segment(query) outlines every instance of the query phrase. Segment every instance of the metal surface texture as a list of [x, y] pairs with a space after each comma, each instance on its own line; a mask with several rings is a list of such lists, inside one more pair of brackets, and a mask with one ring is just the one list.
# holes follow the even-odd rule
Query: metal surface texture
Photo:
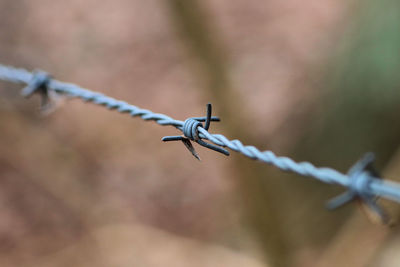
[[[347, 192], [328, 203], [328, 208], [336, 208], [355, 199], [361, 200], [379, 215], [383, 216], [383, 212], [376, 202], [377, 197], [385, 198], [400, 203], [400, 184], [395, 182], [382, 180], [376, 172], [371, 169], [374, 158], [372, 153], [368, 154], [351, 168], [348, 174], [341, 173], [331, 168], [323, 167], [317, 167], [308, 162], [297, 162], [287, 157], [277, 156], [271, 151], [261, 151], [253, 146], [244, 145], [238, 140], [231, 140], [220, 134], [212, 134], [208, 131], [211, 121], [219, 121], [218, 117], [211, 117], [211, 104], [207, 104], [207, 117], [193, 117], [183, 121], [174, 119], [166, 115], [152, 112], [102, 94], [85, 89], [73, 84], [56, 80], [46, 73], [41, 71], [32, 72], [0, 64], [0, 80], [28, 85], [22, 92], [23, 95], [28, 96], [36, 92], [47, 98], [50, 90], [58, 94], [77, 98], [113, 109], [121, 113], [127, 113], [134, 117], [138, 116], [147, 121], [154, 121], [160, 125], [174, 127], [183, 132], [183, 136], [165, 136], [162, 141], [170, 141], [181, 140], [197, 159], [199, 158], [190, 141], [193, 141], [203, 146], [229, 156], [229, 153], [224, 147], [242, 154], [249, 158], [270, 164], [282, 170], [314, 178], [324, 183], [340, 185], [347, 188]], [[202, 140], [209, 140], [209, 144]], [[205, 122], [205, 126], [200, 122]]]

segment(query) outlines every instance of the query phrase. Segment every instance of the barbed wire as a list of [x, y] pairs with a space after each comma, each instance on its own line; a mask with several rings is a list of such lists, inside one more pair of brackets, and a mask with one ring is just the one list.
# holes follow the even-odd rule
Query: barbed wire
[[[218, 117], [211, 116], [211, 105], [207, 104], [207, 116], [189, 118], [184, 121], [174, 119], [164, 114], [157, 113], [132, 105], [97, 92], [82, 88], [74, 84], [62, 82], [54, 79], [48, 74], [42, 71], [31, 72], [23, 69], [0, 64], [0, 80], [28, 85], [22, 91], [22, 95], [27, 97], [35, 93], [40, 93], [42, 97], [42, 105], [46, 105], [49, 99], [50, 92], [77, 98], [115, 110], [121, 113], [127, 113], [133, 117], [137, 116], [146, 121], [153, 121], [162, 126], [172, 126], [181, 131], [184, 135], [163, 137], [163, 141], [181, 140], [194, 156], [199, 159], [198, 155], [191, 143], [192, 140], [202, 146], [212, 149], [226, 155], [230, 155], [226, 148], [240, 153], [248, 157], [274, 166], [282, 170], [314, 178], [324, 183], [340, 185], [347, 188], [346, 192], [330, 201], [326, 207], [331, 208], [336, 208], [356, 199], [360, 199], [385, 220], [386, 214], [376, 203], [377, 197], [382, 197], [400, 203], [400, 184], [393, 181], [382, 180], [373, 168], [374, 155], [370, 152], [354, 165], [346, 175], [331, 168], [323, 167], [317, 167], [308, 162], [296, 162], [290, 158], [276, 155], [270, 150], [261, 151], [256, 147], [242, 144], [240, 140], [231, 140], [220, 134], [212, 134], [208, 131], [211, 121], [219, 121]], [[210, 143], [203, 141], [207, 139]]]

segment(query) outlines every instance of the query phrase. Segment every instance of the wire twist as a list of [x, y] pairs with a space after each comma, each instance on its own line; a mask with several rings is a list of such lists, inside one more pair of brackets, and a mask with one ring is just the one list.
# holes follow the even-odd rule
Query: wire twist
[[[226, 147], [248, 157], [274, 166], [284, 171], [289, 171], [304, 176], [309, 176], [329, 184], [336, 184], [348, 188], [347, 192], [328, 203], [328, 207], [335, 208], [357, 198], [365, 202], [369, 207], [382, 216], [383, 212], [376, 203], [376, 198], [380, 196], [400, 203], [400, 184], [392, 181], [383, 181], [371, 168], [372, 161], [370, 155], [356, 164], [347, 174], [343, 174], [333, 169], [325, 167], [317, 167], [308, 162], [296, 162], [289, 158], [277, 156], [271, 151], [261, 151], [253, 146], [245, 146], [238, 140], [230, 140], [220, 134], [212, 134], [207, 131], [211, 121], [219, 121], [218, 117], [211, 117], [211, 105], [207, 105], [207, 117], [190, 118], [185, 121], [176, 120], [166, 115], [139, 108], [122, 101], [85, 89], [73, 84], [61, 82], [38, 74], [34, 74], [24, 69], [18, 69], [0, 64], [0, 79], [11, 82], [28, 84], [30, 89], [24, 89], [27, 95], [40, 91], [39, 88], [45, 87], [47, 92], [52, 91], [59, 94], [79, 98], [85, 101], [104, 106], [122, 113], [127, 113], [133, 116], [138, 116], [147, 121], [154, 121], [160, 125], [170, 125], [183, 132], [183, 136], [164, 137], [162, 141], [182, 140], [197, 159], [198, 157], [190, 141], [193, 141], [203, 146], [227, 155], [230, 153], [222, 147]], [[212, 143], [207, 143], [202, 140], [208, 140]], [[205, 120], [205, 126], [201, 123]]]

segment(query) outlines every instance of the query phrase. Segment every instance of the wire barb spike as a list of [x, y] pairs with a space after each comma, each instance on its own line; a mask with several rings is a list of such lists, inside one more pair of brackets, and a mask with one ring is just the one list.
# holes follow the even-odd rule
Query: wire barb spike
[[51, 104], [49, 93], [48, 86], [52, 78], [51, 75], [46, 72], [39, 70], [32, 72], [32, 78], [28, 83], [26, 87], [22, 89], [21, 94], [23, 96], [27, 98], [31, 97], [34, 93], [40, 93], [41, 97], [41, 109], [44, 110], [50, 108]]
[[338, 208], [352, 201], [357, 199], [371, 211], [378, 215], [383, 222], [388, 222], [388, 217], [385, 212], [377, 203], [378, 197], [371, 191], [370, 184], [373, 179], [381, 179], [379, 174], [374, 167], [373, 164], [375, 160], [375, 155], [372, 153], [366, 153], [361, 159], [352, 166], [348, 172], [348, 176], [350, 180], [347, 191], [340, 195], [330, 200], [325, 206], [330, 210]]
[[[183, 135], [181, 136], [166, 136], [161, 139], [165, 142], [170, 141], [176, 141], [181, 140], [196, 159], [201, 160], [190, 141], [194, 141], [200, 145], [218, 152], [228, 156], [230, 155], [229, 151], [221, 147], [206, 142], [202, 140], [200, 136], [197, 128], [201, 127], [208, 131], [211, 121], [219, 121], [221, 120], [217, 117], [210, 116], [212, 115], [212, 106], [209, 102], [207, 105], [207, 112], [206, 117], [194, 117], [186, 119], [182, 127]], [[201, 122], [205, 122], [204, 127]]]

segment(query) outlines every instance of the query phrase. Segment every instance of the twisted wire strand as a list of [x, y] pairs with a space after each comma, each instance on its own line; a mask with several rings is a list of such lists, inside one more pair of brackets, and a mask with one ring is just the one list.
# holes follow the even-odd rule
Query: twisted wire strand
[[[312, 177], [324, 183], [341, 185], [348, 188], [351, 192], [353, 184], [348, 176], [331, 168], [323, 167], [317, 167], [308, 162], [296, 162], [288, 157], [276, 156], [271, 150], [261, 151], [256, 147], [248, 145], [243, 145], [240, 140], [230, 140], [223, 135], [219, 134], [212, 134], [202, 127], [197, 127], [199, 137], [208, 140], [216, 145], [229, 148], [250, 158], [256, 160], [272, 165], [282, 170], [292, 172], [304, 176]], [[174, 119], [166, 115], [152, 112], [113, 98], [100, 93], [91, 91], [80, 87], [74, 84], [62, 82], [51, 78], [47, 85], [48, 89], [52, 90], [57, 93], [81, 99], [85, 101], [104, 106], [122, 113], [128, 113], [133, 117], [138, 116], [147, 121], [154, 121], [160, 125], [165, 126], [167, 125], [175, 127], [183, 132], [184, 121]], [[400, 184], [392, 181], [385, 181], [377, 177], [371, 176], [363, 190], [365, 194], [369, 194], [373, 196], [379, 196], [400, 203]], [[32, 79], [34, 74], [24, 69], [16, 68], [0, 64], [0, 80], [2, 80], [16, 83], [29, 84]]]

